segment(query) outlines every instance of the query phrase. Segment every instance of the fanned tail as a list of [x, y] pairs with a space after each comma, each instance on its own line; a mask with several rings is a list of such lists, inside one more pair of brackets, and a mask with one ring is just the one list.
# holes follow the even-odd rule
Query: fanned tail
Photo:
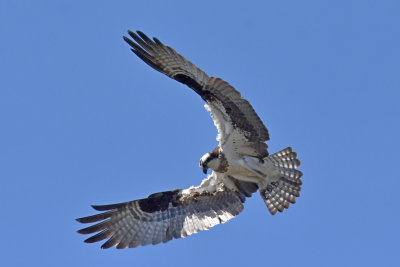
[[271, 179], [264, 188], [260, 188], [260, 193], [272, 216], [278, 212], [283, 212], [284, 210], [289, 208], [290, 203], [295, 203], [296, 199], [295, 198], [300, 196], [302, 181], [301, 182], [302, 173], [295, 169], [300, 166], [300, 162], [297, 158], [297, 153], [292, 151], [291, 146], [280, 151], [268, 156], [267, 160], [269, 160], [277, 169], [277, 171], [281, 177], [275, 179]]

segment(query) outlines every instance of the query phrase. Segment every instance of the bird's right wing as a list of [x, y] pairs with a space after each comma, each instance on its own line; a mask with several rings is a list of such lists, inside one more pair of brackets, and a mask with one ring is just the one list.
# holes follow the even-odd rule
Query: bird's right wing
[[166, 242], [174, 238], [182, 238], [202, 230], [207, 230], [212, 227], [230, 220], [242, 211], [245, 198], [253, 188], [242, 187], [237, 191], [227, 188], [221, 180], [214, 172], [204, 179], [200, 186], [182, 190], [176, 190], [152, 194], [148, 198], [117, 204], [93, 206], [94, 210], [103, 211], [103, 213], [77, 219], [80, 223], [98, 223], [77, 231], [82, 234], [95, 234], [84, 241], [90, 243], [108, 239], [101, 247], [106, 248], [115, 246], [119, 249]]

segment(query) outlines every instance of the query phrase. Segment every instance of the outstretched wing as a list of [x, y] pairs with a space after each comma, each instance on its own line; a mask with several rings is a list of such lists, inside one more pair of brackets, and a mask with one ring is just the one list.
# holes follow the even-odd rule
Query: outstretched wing
[[238, 91], [228, 83], [219, 78], [210, 77], [170, 47], [163, 44], [156, 38], [151, 39], [139, 31], [135, 32], [127, 31], [133, 40], [123, 36], [124, 40], [131, 46], [134, 53], [146, 63], [155, 69], [180, 82], [187, 85], [202, 97], [206, 102], [206, 109], [210, 111], [218, 130], [218, 139], [222, 149], [230, 147], [236, 148], [237, 152], [263, 157], [268, 156], [267, 147], [265, 141], [269, 140], [269, 135], [266, 128], [248, 101], [244, 99]]
[[95, 234], [84, 241], [90, 243], [108, 239], [101, 247], [108, 248], [115, 246], [119, 249], [166, 242], [174, 238], [182, 238], [230, 220], [242, 211], [245, 198], [255, 191], [254, 188], [240, 188], [236, 191], [230, 190], [222, 184], [214, 171], [204, 180], [200, 186], [182, 190], [176, 190], [152, 194], [147, 198], [123, 203], [108, 205], [92, 206], [96, 210], [105, 212], [96, 215], [80, 218], [76, 221], [83, 223], [98, 223], [78, 231], [82, 234]]

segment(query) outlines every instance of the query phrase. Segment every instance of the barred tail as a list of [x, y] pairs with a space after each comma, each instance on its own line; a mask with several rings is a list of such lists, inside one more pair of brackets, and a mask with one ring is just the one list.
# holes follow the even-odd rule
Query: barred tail
[[260, 189], [260, 193], [271, 214], [273, 215], [277, 213], [277, 211], [281, 212], [285, 209], [289, 208], [290, 203], [295, 203], [295, 198], [300, 196], [301, 187], [302, 183], [301, 179], [302, 173], [295, 169], [300, 166], [300, 162], [297, 158], [297, 153], [292, 151], [291, 146], [278, 152], [268, 156], [267, 160], [271, 162], [273, 166], [277, 168], [277, 171], [281, 177], [280, 178], [270, 179], [265, 187]]

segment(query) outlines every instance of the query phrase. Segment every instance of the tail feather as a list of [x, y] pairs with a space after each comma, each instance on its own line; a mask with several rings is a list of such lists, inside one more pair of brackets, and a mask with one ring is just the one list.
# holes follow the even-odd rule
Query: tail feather
[[273, 215], [284, 210], [289, 208], [290, 203], [295, 203], [295, 198], [300, 196], [302, 181], [301, 182], [302, 173], [294, 168], [300, 167], [300, 162], [297, 158], [297, 153], [293, 152], [291, 148], [289, 147], [267, 157], [267, 159], [277, 168], [277, 172], [282, 176], [276, 179], [271, 179], [264, 188], [260, 188], [260, 193], [271, 214]]
[[292, 151], [292, 147], [290, 147], [283, 149], [283, 150], [273, 154], [268, 157], [273, 163], [274, 165], [278, 167], [291, 169], [296, 168], [300, 166], [300, 162], [297, 158], [297, 153]]

